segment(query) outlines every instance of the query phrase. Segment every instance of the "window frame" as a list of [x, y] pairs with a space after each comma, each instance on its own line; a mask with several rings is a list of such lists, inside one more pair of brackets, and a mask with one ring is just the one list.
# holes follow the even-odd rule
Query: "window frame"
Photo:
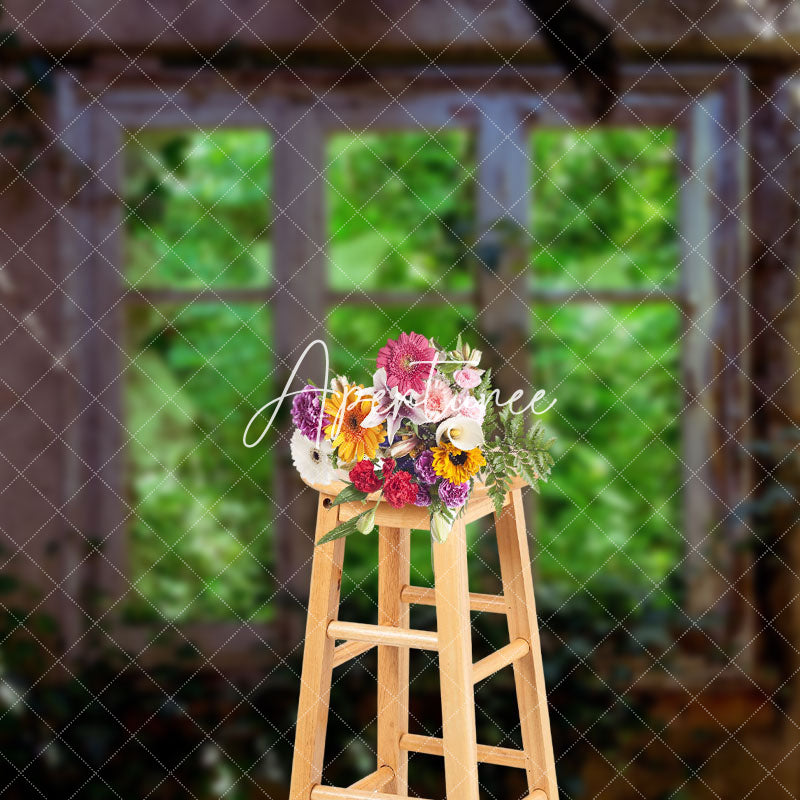
[[[328, 309], [343, 302], [408, 302], [408, 293], [366, 292], [345, 299], [328, 290], [324, 199], [325, 139], [331, 131], [470, 128], [477, 136], [477, 224], [480, 235], [490, 242], [506, 219], [527, 227], [531, 210], [530, 189], [529, 132], [532, 126], [594, 125], [578, 95], [557, 67], [464, 67], [376, 70], [365, 84], [343, 86], [334, 75], [228, 74], [206, 78], [201, 92], [189, 87], [190, 71], [147, 64], [147, 81], [109, 76], [108, 63], [102, 70], [89, 67], [61, 73], [56, 83], [57, 129], [65, 166], [59, 237], [59, 280], [64, 287], [63, 324], [68, 342], [75, 342], [72, 369], [88, 392], [101, 398], [106, 412], [74, 391], [68, 399], [67, 455], [63, 489], [65, 516], [71, 530], [61, 580], [73, 603], [64, 605], [61, 620], [71, 654], [80, 651], [87, 623], [79, 603], [88, 582], [109, 598], [102, 612], [112, 642], [134, 650], [142, 663], [162, 660], [168, 652], [156, 644], [159, 634], [169, 627], [213, 661], [237, 666], [256, 645], [269, 663], [293, 648], [302, 634], [302, 600], [306, 594], [312, 544], [280, 515], [275, 542], [278, 576], [293, 597], [289, 624], [223, 622], [141, 625], [122, 622], [115, 608], [124, 593], [127, 563], [121, 425], [121, 307], [125, 290], [113, 265], [121, 263], [121, 157], [126, 130], [269, 126], [273, 137], [273, 284], [265, 289], [209, 290], [218, 300], [250, 298], [270, 304], [274, 319], [277, 362], [289, 370], [306, 344], [323, 336]], [[602, 124], [674, 126], [683, 165], [680, 216], [684, 247], [681, 283], [673, 299], [683, 309], [687, 356], [682, 356], [682, 383], [688, 390], [682, 421], [684, 454], [683, 527], [687, 542], [687, 613], [701, 618], [709, 613], [732, 579], [715, 530], [723, 523], [729, 537], [742, 536], [741, 521], [731, 522], [731, 511], [747, 496], [751, 479], [747, 461], [737, 449], [746, 437], [746, 410], [721, 397], [715, 381], [722, 381], [728, 394], [746, 387], [746, 259], [747, 225], [738, 215], [746, 196], [746, 154], [740, 142], [746, 127], [745, 79], [740, 68], [711, 64], [676, 67], [625, 67], [621, 74], [620, 100]], [[562, 297], [520, 286], [516, 309], [496, 306], [483, 315], [482, 330], [511, 355], [515, 343], [503, 340], [510, 317], [521, 325], [531, 303], [538, 300], [580, 302], [597, 299], [581, 293]], [[477, 308], [509, 287], [495, 274], [481, 269], [474, 297]], [[84, 553], [86, 531], [113, 531], [90, 571]], [[143, 300], [198, 299], [196, 290], [143, 290]], [[275, 498], [283, 508], [298, 491], [297, 477], [284, 476]], [[427, 291], [413, 302], [436, 303], [438, 295]], [[644, 301], [647, 290], [633, 290], [624, 299]], [[733, 457], [739, 473], [724, 462]]]

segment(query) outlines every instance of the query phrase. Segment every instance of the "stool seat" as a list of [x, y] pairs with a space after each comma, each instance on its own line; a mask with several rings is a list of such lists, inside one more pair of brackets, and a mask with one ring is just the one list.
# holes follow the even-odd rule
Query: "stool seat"
[[[366, 497], [364, 502], [357, 501], [340, 504], [339, 523], [344, 522], [367, 510], [367, 504], [377, 504], [375, 520], [374, 524], [427, 530], [430, 526], [429, 512], [427, 508], [409, 505], [396, 510], [384, 498], [377, 502], [381, 492], [373, 492]], [[493, 503], [483, 482], [476, 481], [473, 486], [467, 506], [463, 517], [466, 524], [485, 516], [493, 511]], [[307, 485], [319, 492], [321, 496], [328, 498], [328, 502], [350, 484], [339, 481], [328, 484], [315, 484], [305, 481]], [[510, 502], [510, 492], [528, 485], [521, 477], [513, 477], [505, 502], [505, 506]]]
[[[429, 529], [429, 509], [411, 506], [395, 509], [375, 492], [364, 500], [333, 505], [333, 500], [347, 484], [310, 485], [319, 493], [315, 543], [341, 523], [365, 511], [368, 504], [375, 505], [378, 536], [378, 617], [376, 625], [338, 619], [345, 536], [316, 545], [314, 551], [289, 800], [408, 800], [408, 762], [410, 752], [443, 756], [447, 800], [479, 800], [478, 763], [488, 763], [523, 769], [527, 775], [528, 800], [557, 800], [558, 794], [522, 497], [525, 482], [517, 477], [506, 494], [499, 515], [484, 484], [475, 484], [466, 509], [456, 520], [445, 542], [432, 542], [434, 589], [410, 584], [410, 528]], [[378, 651], [377, 756], [376, 770], [345, 789], [322, 784], [326, 730], [333, 670], [373, 648]], [[506, 667], [513, 668], [523, 748], [519, 750], [477, 743], [473, 686]], [[424, 649], [438, 654], [442, 708], [442, 736], [423, 736], [409, 731], [409, 650]], [[494, 513], [503, 592], [497, 595], [470, 593], [468, 583], [466, 523]], [[479, 661], [473, 663], [470, 610], [506, 615], [509, 643]], [[410, 628], [410, 607], [413, 603], [436, 607], [436, 632]]]

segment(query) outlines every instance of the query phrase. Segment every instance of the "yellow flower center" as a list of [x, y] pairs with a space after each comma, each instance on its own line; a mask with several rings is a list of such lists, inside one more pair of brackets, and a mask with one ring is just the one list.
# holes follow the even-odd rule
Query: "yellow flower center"
[[460, 428], [452, 428], [449, 433], [450, 437], [451, 440], [456, 439], [461, 436], [462, 432]]

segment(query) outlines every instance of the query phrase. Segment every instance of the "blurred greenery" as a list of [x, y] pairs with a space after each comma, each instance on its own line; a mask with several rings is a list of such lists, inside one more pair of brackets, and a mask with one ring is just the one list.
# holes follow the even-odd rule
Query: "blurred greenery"
[[532, 139], [533, 183], [533, 280], [539, 288], [672, 288], [678, 284], [679, 240], [675, 226], [677, 218], [677, 187], [675, 167], [675, 133], [669, 129], [641, 129], [537, 130]]
[[267, 132], [250, 130], [227, 130], [213, 133], [146, 133], [130, 139], [126, 148], [125, 193], [128, 206], [128, 230], [125, 266], [128, 281], [139, 288], [166, 287], [195, 288], [237, 288], [268, 285], [271, 272], [271, 250], [269, 237], [271, 180], [271, 140]]

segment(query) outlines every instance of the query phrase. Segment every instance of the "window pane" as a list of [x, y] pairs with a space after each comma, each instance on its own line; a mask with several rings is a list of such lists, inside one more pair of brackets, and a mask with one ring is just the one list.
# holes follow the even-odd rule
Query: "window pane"
[[677, 286], [680, 260], [676, 215], [678, 191], [674, 134], [673, 130], [640, 128], [584, 131], [539, 129], [532, 134], [533, 172], [533, 249], [534, 279], [538, 288], [576, 288], [585, 287], [632, 288], [659, 285], [665, 290]]
[[270, 218], [270, 135], [262, 130], [228, 130], [216, 132], [141, 133], [130, 140], [126, 149], [126, 176], [127, 230], [126, 277], [135, 287], [210, 288], [263, 286], [269, 284], [271, 257], [269, 230]]
[[327, 161], [330, 256], [330, 284], [336, 290], [387, 288], [425, 288], [433, 284], [441, 289], [470, 286], [470, 260], [465, 255], [473, 223], [473, 181], [474, 161], [471, 136], [466, 131], [447, 131], [434, 135], [422, 131], [414, 132], [347, 134], [335, 135], [329, 141]]
[[128, 347], [133, 362], [126, 372], [125, 407], [128, 433], [129, 491], [135, 512], [130, 521], [131, 576], [143, 597], [134, 597], [127, 610], [133, 618], [204, 619], [222, 618], [265, 619], [269, 614], [268, 600], [272, 585], [270, 538], [272, 495], [273, 450], [266, 448], [244, 449], [241, 440], [244, 427], [256, 408], [272, 395], [269, 315], [256, 305], [194, 304], [188, 307], [130, 308], [128, 312]]
[[682, 480], [678, 420], [683, 394], [678, 379], [680, 311], [667, 303], [647, 306], [570, 306], [556, 310], [551, 306], [535, 307], [536, 344], [535, 371], [536, 384], [547, 387], [549, 396], [557, 398], [557, 404], [547, 415], [548, 426], [558, 438], [556, 477], [542, 488], [537, 538], [541, 547], [537, 561], [542, 574], [581, 584], [597, 579], [606, 581], [621, 580], [651, 588], [651, 580], [661, 580], [681, 560], [683, 548], [679, 516], [679, 493]]

